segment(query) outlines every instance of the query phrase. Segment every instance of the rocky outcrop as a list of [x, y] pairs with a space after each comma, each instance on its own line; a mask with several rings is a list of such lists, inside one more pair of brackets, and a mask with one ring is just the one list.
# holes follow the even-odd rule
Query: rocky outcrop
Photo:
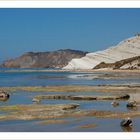
[[126, 95], [111, 96], [91, 96], [85, 95], [87, 96], [83, 95], [65, 95], [61, 94], [63, 95], [57, 95], [59, 94], [53, 95], [55, 94], [51, 95], [47, 94], [48, 95], [37, 95], [32, 99], [36, 98], [34, 99], [40, 99], [38, 100], [45, 99], [56, 99], [71, 100], [80, 100], [78, 101], [83, 100], [88, 100], [86, 101], [96, 100], [127, 100], [131, 97], [129, 95], [125, 94]]
[[74, 58], [80, 58], [86, 55], [87, 52], [85, 52], [74, 50], [67, 49], [65, 50], [59, 50], [51, 52], [36, 52], [38, 53], [30, 52], [24, 53], [24, 54], [14, 59], [6, 60], [3, 63], [1, 67], [12, 68], [61, 68], [67, 65], [69, 61], [70, 61]]
[[10, 95], [6, 92], [2, 90], [0, 90], [0, 101], [7, 101], [9, 99]]
[[99, 51], [93, 53], [89, 53], [85, 56], [79, 59], [72, 59], [67, 66], [64, 67], [64, 69], [92, 69], [96, 66], [100, 64], [102, 61], [102, 65], [104, 65], [104, 63], [114, 63], [118, 61], [130, 58], [135, 57], [140, 55], [140, 35], [138, 34], [131, 38], [129, 38], [121, 42], [117, 45], [109, 48], [105, 50]]
[[[1, 121], [14, 120], [45, 120], [43, 121], [50, 119], [57, 119], [69, 117], [81, 118], [82, 117], [90, 117], [107, 118], [120, 118], [133, 117], [140, 116], [140, 112], [138, 111], [134, 111], [124, 112], [104, 110], [82, 109], [76, 109], [78, 106], [74, 104], [55, 104], [49, 105], [51, 104], [43, 105], [33, 105], [29, 104], [25, 105], [17, 104], [15, 105], [10, 105], [0, 106], [0, 110], [3, 111], [4, 111], [4, 113], [0, 114], [0, 119]], [[5, 113], [5, 111], [9, 111], [7, 112]]]
[[[20, 90], [34, 92], [64, 92], [93, 92], [97, 91], [96, 92], [115, 93], [140, 93], [140, 85], [138, 84], [127, 84], [129, 85], [121, 84], [114, 84], [108, 85], [110, 84], [106, 85], [108, 84], [104, 85], [93, 85], [95, 86], [89, 85], [61, 85], [51, 86], [53, 85], [47, 86], [21, 86], [0, 87], [0, 90], [3, 89], [10, 92]], [[139, 96], [138, 97], [139, 99]]]
[[133, 101], [129, 101], [126, 106], [129, 108], [137, 107], [139, 105], [135, 100]]
[[102, 62], [98, 65], [93, 68], [94, 69], [105, 69], [103, 68], [112, 69], [140, 69], [140, 56], [135, 56], [137, 57], [134, 57], [118, 61], [114, 63], [108, 63]]
[[122, 127], [132, 127], [132, 121], [129, 117], [124, 119], [123, 119], [120, 124]]
[[15, 104], [17, 105], [12, 105], [0, 106], [0, 110], [3, 111], [8, 111], [8, 113], [6, 113], [0, 114], [0, 120], [25, 120], [42, 119], [51, 119], [58, 118], [66, 116], [66, 113], [71, 113], [71, 111], [73, 111], [80, 105], [76, 104], [49, 104], [45, 105], [31, 104]]

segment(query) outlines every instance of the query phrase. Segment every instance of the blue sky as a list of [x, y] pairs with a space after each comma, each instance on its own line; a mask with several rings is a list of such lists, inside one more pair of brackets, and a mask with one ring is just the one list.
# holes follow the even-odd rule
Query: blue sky
[[94, 51], [103, 49], [116, 44], [120, 41], [124, 39], [132, 36], [136, 33], [140, 32], [140, 9], [94, 9], [96, 8], [88, 9], [87, 8], [81, 9], [60, 9], [62, 8], [55, 9], [51, 9], [48, 8], [44, 9], [0, 9], [0, 62], [5, 59], [15, 57], [20, 55], [25, 52], [32, 51], [51, 51], [59, 49], [73, 49], [87, 51]]

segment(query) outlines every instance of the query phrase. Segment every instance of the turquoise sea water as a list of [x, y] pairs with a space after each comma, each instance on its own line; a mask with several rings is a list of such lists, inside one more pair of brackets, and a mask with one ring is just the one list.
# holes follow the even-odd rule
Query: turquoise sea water
[[[105, 74], [109, 74], [107, 73], [103, 73], [99, 72], [94, 73], [76, 72], [44, 72], [43, 70], [37, 71], [34, 69], [27, 69], [27, 72], [26, 69], [21, 70], [17, 69], [0, 69], [0, 86], [28, 86], [43, 85], [71, 85], [69, 84], [76, 85], [74, 84], [83, 85], [89, 85], [108, 84], [121, 84], [136, 83], [140, 83], [140, 77], [138, 74], [130, 77], [130, 75], [126, 76], [127, 77], [120, 79], [119, 77], [118, 79], [116, 78], [107, 79], [106, 77], [104, 78], [98, 78], [98, 76]], [[29, 71], [32, 70], [34, 71]]]
[[[35, 86], [40, 85], [38, 86], [53, 85], [90, 85], [113, 84], [140, 84], [140, 75], [136, 74], [129, 76], [121, 76], [124, 78], [119, 78], [113, 77], [109, 78], [105, 75], [111, 74], [113, 73], [103, 73], [99, 72], [94, 73], [74, 72], [51, 72], [53, 71], [46, 72], [41, 69], [41, 70], [36, 71], [36, 69], [21, 70], [17, 69], [0, 69], [0, 87], [9, 86]], [[0, 121], [0, 131], [13, 132], [69, 132], [111, 132], [113, 131], [118, 132], [125, 131], [119, 125], [120, 119], [101, 119], [93, 117], [82, 117], [80, 121], [75, 121], [74, 118], [65, 118], [65, 120], [69, 120], [69, 123], [40, 125], [35, 123], [37, 120], [27, 121], [15, 121], [17, 120], [9, 121]], [[80, 104], [79, 109], [90, 109], [105, 110], [109, 110], [124, 111], [124, 112], [128, 111], [125, 106], [126, 106], [126, 101], [119, 101], [120, 105], [115, 108], [110, 105], [111, 101], [81, 101], [59, 100], [42, 100], [40, 104], [59, 104], [76, 103]], [[36, 94], [72, 94], [74, 93], [69, 93], [61, 92], [63, 93], [39, 92], [30, 92], [20, 91], [10, 92], [10, 99], [5, 102], [0, 102], [0, 105], [27, 104], [32, 104], [32, 100], [31, 97]], [[81, 124], [90, 123], [96, 123], [96, 127], [90, 128], [83, 128], [81, 129], [74, 127]], [[139, 116], [134, 119], [134, 128], [130, 131], [139, 131], [140, 128], [137, 122], [140, 121]], [[106, 95], [104, 93], [90, 92], [84, 93], [86, 92], [77, 92], [73, 94], [93, 95]], [[107, 95], [111, 93], [106, 93]], [[124, 75], [123, 73], [120, 74]]]

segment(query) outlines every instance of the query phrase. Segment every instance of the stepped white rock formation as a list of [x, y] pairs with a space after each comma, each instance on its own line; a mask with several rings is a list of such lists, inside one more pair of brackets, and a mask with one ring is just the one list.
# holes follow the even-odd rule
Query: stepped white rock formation
[[102, 62], [109, 63], [114, 63], [114, 62], [129, 58], [133, 57], [138, 56], [140, 55], [140, 34], [138, 34], [121, 42], [115, 46], [109, 48], [104, 50], [91, 53], [87, 53], [86, 56], [83, 57], [79, 59], [73, 59], [69, 62], [67, 66], [63, 67], [63, 69], [92, 69], [97, 65]]

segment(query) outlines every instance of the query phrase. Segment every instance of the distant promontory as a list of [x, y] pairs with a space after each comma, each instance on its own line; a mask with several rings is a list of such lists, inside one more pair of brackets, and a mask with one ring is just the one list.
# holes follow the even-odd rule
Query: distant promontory
[[63, 49], [61, 50], [54, 51], [48, 52], [29, 52], [25, 53], [22, 55], [16, 58], [12, 59], [6, 60], [2, 63], [1, 67], [6, 68], [61, 68], [65, 66], [74, 58], [80, 58], [86, 55], [87, 52], [75, 50], [67, 49], [63, 50]]

